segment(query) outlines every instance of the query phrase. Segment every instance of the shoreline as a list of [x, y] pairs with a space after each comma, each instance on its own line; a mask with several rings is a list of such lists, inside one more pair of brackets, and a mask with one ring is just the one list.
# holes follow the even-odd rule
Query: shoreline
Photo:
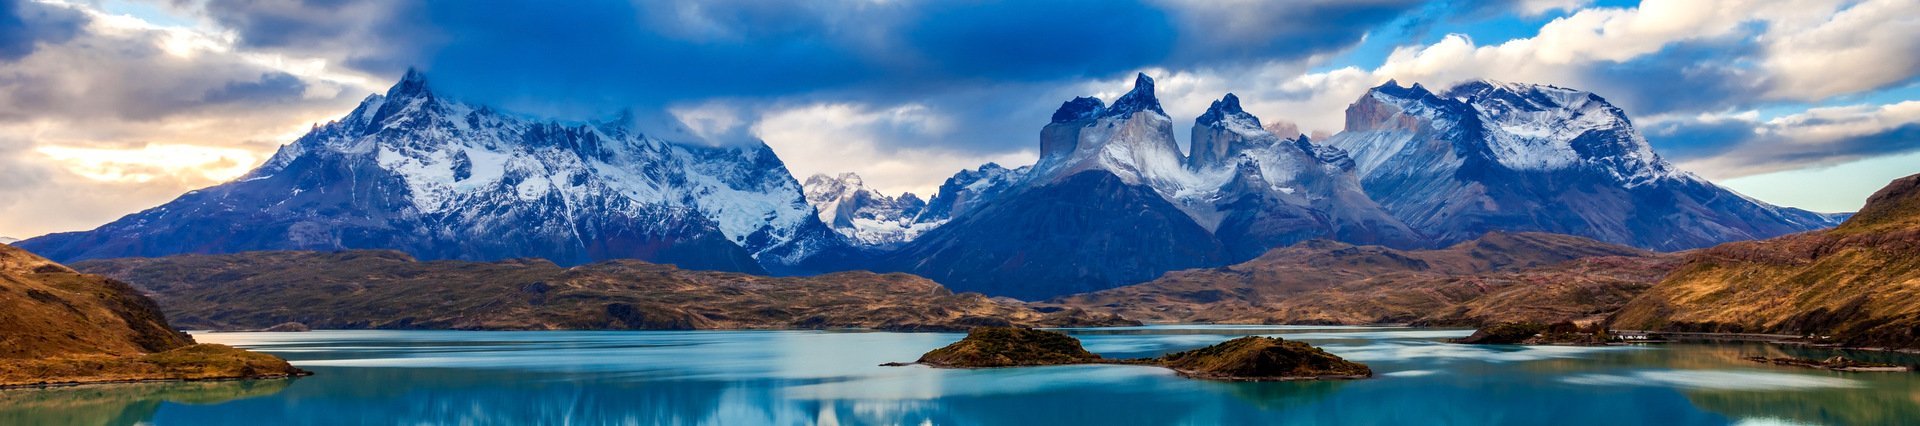
[[218, 382], [260, 380], [288, 380], [315, 375], [310, 371], [303, 370], [299, 373], [234, 377], [202, 378], [164, 378], [142, 379], [121, 379], [90, 381], [64, 381], [22, 384], [0, 384], [0, 391], [9, 390], [38, 389], [54, 389], [86, 386], [156, 383]]
[[1623, 332], [1668, 337], [1661, 340], [1631, 341], [1625, 343], [1635, 344], [1642, 343], [1651, 344], [1695, 341], [1732, 342], [1755, 342], [1826, 349], [1847, 350], [1907, 354], [1920, 354], [1920, 349], [1875, 347], [1854, 347], [1835, 344], [1825, 344], [1808, 341], [1806, 336], [1778, 334], [1754, 333], [1670, 332], [1639, 330], [1609, 330], [1610, 334], [1618, 335]]

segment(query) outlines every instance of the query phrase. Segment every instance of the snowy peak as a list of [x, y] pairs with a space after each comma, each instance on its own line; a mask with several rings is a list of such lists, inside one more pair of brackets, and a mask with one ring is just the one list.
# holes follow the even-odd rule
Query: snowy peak
[[913, 193], [904, 193], [898, 197], [890, 197], [867, 188], [860, 177], [853, 173], [843, 173], [836, 176], [817, 174], [808, 178], [803, 185], [806, 199], [815, 208], [818, 218], [847, 239], [862, 246], [890, 246], [909, 241], [923, 232], [942, 224], [944, 220], [923, 222], [919, 219], [928, 204]]
[[1225, 122], [1245, 123], [1255, 128], [1264, 128], [1257, 117], [1247, 113], [1242, 109], [1239, 98], [1232, 93], [1227, 93], [1222, 99], [1212, 102], [1209, 108], [1195, 120], [1197, 125], [1213, 125]]
[[985, 204], [1014, 188], [1023, 181], [1030, 170], [1031, 166], [1009, 169], [991, 162], [972, 170], [962, 170], [945, 180], [916, 221], [921, 222], [943, 222], [963, 215], [975, 208]]
[[1650, 145], [1632, 125], [1624, 112], [1593, 93], [1554, 86], [1480, 80], [1463, 83], [1449, 90], [1445, 96], [1471, 106], [1485, 128], [1488, 152], [1502, 165], [1517, 170], [1556, 170], [1577, 167], [1596, 168], [1632, 185], [1644, 184], [1651, 180], [1667, 178], [1675, 173], [1653, 151]]
[[[540, 256], [564, 265], [619, 258], [639, 258], [704, 268], [757, 271], [763, 266], [792, 266], [814, 253], [844, 244], [813, 213], [798, 183], [766, 144], [720, 147], [681, 137], [678, 120], [636, 118], [630, 112], [608, 121], [585, 123], [506, 114], [437, 94], [423, 72], [411, 70], [383, 94], [370, 95], [348, 116], [319, 126], [281, 149], [270, 161], [237, 180], [183, 196], [175, 201], [62, 243], [78, 258], [266, 249], [399, 249], [423, 258], [488, 259]], [[254, 240], [204, 241], [204, 233], [175, 235], [171, 246], [90, 248], [88, 238], [112, 240], [130, 235], [164, 235], [186, 225], [171, 221], [220, 223], [236, 220], [257, 229]]]
[[[1101, 110], [1096, 99], [1080, 98], [1067, 102], [1055, 115], [1056, 121], [1041, 129], [1041, 157], [1028, 178], [1039, 185], [1060, 181], [1075, 174], [1090, 170], [1109, 171], [1131, 186], [1145, 184], [1159, 187], [1169, 184], [1185, 172], [1185, 155], [1180, 152], [1172, 132], [1172, 120], [1162, 111], [1153, 91], [1153, 80], [1141, 73], [1137, 78], [1133, 89], [1113, 102], [1111, 106]], [[1135, 114], [1147, 111], [1151, 114]]]
[[1417, 84], [1405, 88], [1395, 80], [1374, 88], [1348, 108], [1346, 130], [1331, 139], [1331, 144], [1349, 152], [1368, 195], [1417, 230], [1442, 242], [1469, 240], [1490, 229], [1565, 233], [1655, 249], [1688, 249], [1736, 239], [1761, 238], [1818, 227], [1825, 219], [1752, 201], [1679, 170], [1660, 158], [1621, 110], [1594, 93], [1557, 86], [1478, 80], [1462, 82], [1438, 95]]
[[1164, 116], [1165, 114], [1155, 94], [1154, 80], [1150, 77], [1143, 73], [1138, 73], [1133, 88], [1127, 93], [1115, 100], [1111, 108], [1107, 109], [1104, 115], [1126, 117], [1131, 116], [1134, 112], [1151, 111]]
[[[1623, 111], [1590, 92], [1545, 85], [1476, 80], [1461, 83], [1439, 95], [1418, 84], [1404, 88], [1395, 80], [1372, 89], [1347, 109], [1347, 132], [1354, 133], [1342, 138], [1342, 147], [1354, 152], [1365, 174], [1385, 166], [1388, 156], [1408, 156], [1494, 164], [1505, 169], [1521, 171], [1548, 171], [1580, 168], [1599, 170], [1633, 186], [1673, 175], [1672, 167], [1661, 161], [1641, 135], [1634, 129]], [[1413, 134], [1430, 134], [1449, 143], [1405, 145]], [[1411, 152], [1444, 148], [1446, 152]]]
[[1230, 93], [1219, 100], [1213, 102], [1207, 111], [1196, 118], [1191, 135], [1191, 146], [1187, 164], [1189, 169], [1198, 170], [1227, 166], [1230, 159], [1241, 153], [1274, 145], [1280, 138], [1264, 128], [1258, 118], [1242, 110], [1238, 97]]

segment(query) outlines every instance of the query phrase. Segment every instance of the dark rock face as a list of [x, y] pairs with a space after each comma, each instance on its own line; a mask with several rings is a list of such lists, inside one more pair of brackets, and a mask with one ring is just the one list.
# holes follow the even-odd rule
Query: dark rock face
[[925, 365], [954, 368], [979, 368], [1078, 364], [1096, 362], [1102, 357], [1085, 350], [1077, 339], [1057, 332], [1008, 327], [978, 327], [970, 330], [967, 337], [958, 342], [924, 354], [917, 362]]
[[1227, 259], [1224, 249], [1210, 234], [1149, 188], [1124, 183], [1110, 173], [1097, 170], [1077, 174], [1064, 181], [1012, 194], [927, 233], [881, 260], [883, 269], [909, 271], [962, 291], [1032, 299], [1097, 290], [1150, 279], [1166, 271], [1221, 264]]
[[843, 244], [835, 233], [812, 216], [796, 182], [768, 147], [718, 148], [666, 140], [638, 132], [663, 129], [636, 129], [631, 119], [583, 125], [536, 122], [443, 98], [429, 90], [423, 77], [412, 72], [384, 95], [371, 96], [345, 118], [318, 126], [241, 179], [186, 194], [166, 204], [128, 216], [90, 231], [55, 234], [20, 242], [19, 246], [61, 261], [118, 257], [276, 250], [395, 249], [426, 259], [491, 260], [538, 256], [568, 266], [606, 259], [631, 258], [704, 269], [763, 273], [763, 266], [791, 266], [807, 255]]

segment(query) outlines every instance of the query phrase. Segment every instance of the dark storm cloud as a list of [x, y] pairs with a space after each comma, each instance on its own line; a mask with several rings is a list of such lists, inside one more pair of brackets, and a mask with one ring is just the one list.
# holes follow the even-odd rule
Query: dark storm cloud
[[203, 98], [204, 101], [212, 103], [279, 101], [298, 99], [307, 88], [307, 84], [293, 75], [282, 72], [263, 73], [257, 81], [230, 81], [223, 86], [207, 92]]
[[1750, 104], [1766, 96], [1769, 85], [1765, 76], [1748, 68], [1761, 54], [1761, 47], [1751, 37], [1743, 36], [1671, 44], [1657, 52], [1622, 62], [1603, 62], [1594, 64], [1585, 70], [1581, 81], [1591, 82], [1591, 87], [1582, 88], [1602, 95], [1636, 117], [1677, 112], [1715, 111]]
[[318, 52], [317, 46], [329, 47], [346, 65], [379, 75], [397, 75], [410, 65], [428, 69], [441, 89], [484, 101], [559, 115], [723, 97], [775, 97], [819, 93], [879, 97], [897, 93], [973, 90], [974, 86], [1061, 82], [1113, 76], [1144, 67], [1209, 67], [1294, 60], [1355, 45], [1366, 31], [1417, 7], [1411, 0], [1315, 1], [1281, 3], [1121, 0], [921, 2], [601, 1], [563, 2], [389, 2], [383, 1], [213, 0], [207, 14], [238, 33], [240, 43], [251, 47]]
[[1735, 146], [1753, 139], [1761, 124], [1743, 120], [1697, 121], [1689, 120], [1677, 120], [1650, 125], [1637, 126], [1657, 151], [1670, 160], [1683, 161], [1714, 156], [1724, 153]]
[[72, 10], [44, 5], [23, 0], [0, 0], [0, 61], [16, 60], [32, 53], [37, 46], [43, 43], [61, 43], [73, 38], [87, 21], [85, 16]]
[[1920, 123], [1909, 122], [1876, 129], [1864, 129], [1839, 135], [1800, 131], [1804, 128], [1864, 120], [1868, 115], [1856, 114], [1833, 117], [1805, 117], [1778, 123], [1767, 123], [1736, 119], [1725, 119], [1710, 121], [1678, 121], [1649, 126], [1645, 130], [1648, 140], [1668, 159], [1682, 162], [1696, 160], [1711, 161], [1730, 169], [1721, 171], [1734, 177], [1767, 172], [1837, 164], [1869, 157], [1903, 154], [1920, 151]]
[[1171, 9], [1180, 24], [1178, 49], [1166, 66], [1196, 68], [1241, 65], [1248, 62], [1259, 62], [1274, 58], [1297, 58], [1345, 48], [1356, 44], [1369, 32], [1384, 24], [1421, 9], [1421, 0], [1315, 0], [1311, 1], [1256, 2], [1190, 1]]

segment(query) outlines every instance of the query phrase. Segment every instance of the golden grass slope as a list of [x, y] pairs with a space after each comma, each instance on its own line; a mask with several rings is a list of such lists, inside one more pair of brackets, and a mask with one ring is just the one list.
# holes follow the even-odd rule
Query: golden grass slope
[[1820, 337], [1848, 346], [1920, 349], [1920, 174], [1898, 179], [1872, 196], [1860, 212], [1835, 229], [1790, 235], [1768, 240], [1725, 244], [1689, 254], [1682, 266], [1610, 319], [1615, 329], [1792, 334]]
[[218, 345], [195, 345], [191, 338], [169, 326], [157, 305], [126, 284], [95, 275], [83, 274], [12, 246], [0, 245], [0, 386], [117, 381], [174, 380], [283, 376], [301, 373], [279, 358]]

